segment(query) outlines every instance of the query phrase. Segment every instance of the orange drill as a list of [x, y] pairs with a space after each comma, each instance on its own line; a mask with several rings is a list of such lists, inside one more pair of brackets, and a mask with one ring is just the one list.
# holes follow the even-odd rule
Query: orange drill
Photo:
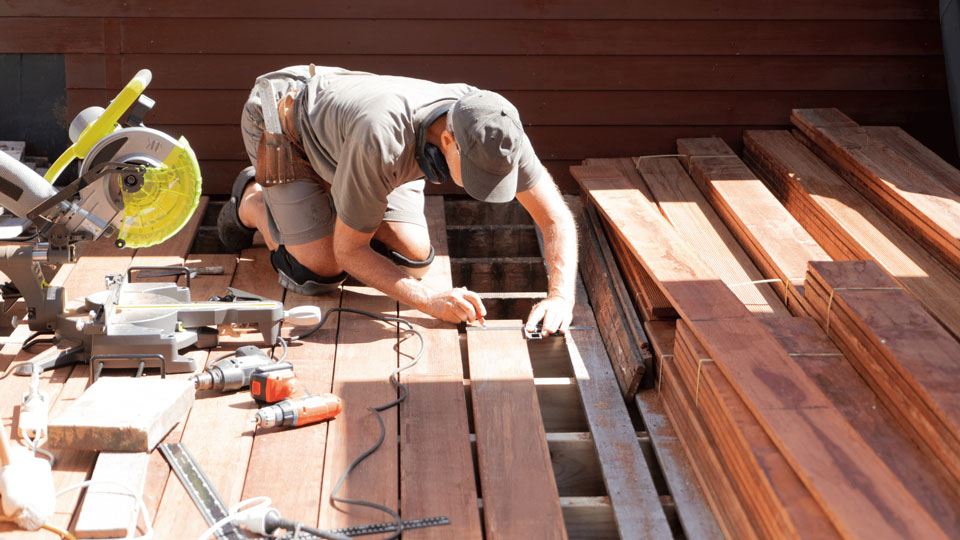
[[257, 424], [264, 427], [297, 427], [330, 419], [338, 415], [342, 410], [342, 403], [339, 397], [333, 394], [311, 395], [299, 382], [289, 364], [279, 364], [258, 369], [251, 377], [251, 394], [259, 403], [271, 403], [258, 411], [254, 419]]

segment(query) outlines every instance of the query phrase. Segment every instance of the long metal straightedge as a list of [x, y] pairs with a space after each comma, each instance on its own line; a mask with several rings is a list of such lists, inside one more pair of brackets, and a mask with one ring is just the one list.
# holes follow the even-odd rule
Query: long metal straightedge
[[[158, 444], [158, 448], [203, 516], [207, 524], [211, 526], [227, 516], [229, 512], [227, 507], [186, 447], [179, 443]], [[246, 540], [250, 538], [232, 521], [218, 528], [214, 535], [221, 540]]]

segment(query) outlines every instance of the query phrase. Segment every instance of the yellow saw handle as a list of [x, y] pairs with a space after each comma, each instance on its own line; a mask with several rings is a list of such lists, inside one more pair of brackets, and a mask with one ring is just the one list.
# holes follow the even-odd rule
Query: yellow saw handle
[[85, 128], [75, 143], [68, 148], [54, 163], [43, 177], [52, 184], [56, 180], [61, 172], [75, 159], [83, 159], [96, 143], [119, 127], [117, 123], [122, 115], [133, 105], [151, 81], [153, 75], [149, 69], [141, 69], [108, 106], [100, 117]]

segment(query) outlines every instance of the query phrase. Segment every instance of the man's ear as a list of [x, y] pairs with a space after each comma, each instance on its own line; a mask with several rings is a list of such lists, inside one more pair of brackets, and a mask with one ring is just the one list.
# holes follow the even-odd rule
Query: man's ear
[[454, 135], [449, 131], [445, 129], [441, 134], [440, 139], [442, 153], [446, 154], [450, 148], [456, 145], [456, 141]]

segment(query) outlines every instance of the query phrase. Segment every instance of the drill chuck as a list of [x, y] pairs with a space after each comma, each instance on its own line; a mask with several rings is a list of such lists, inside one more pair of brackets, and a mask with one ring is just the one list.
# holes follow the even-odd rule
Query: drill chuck
[[318, 395], [311, 395], [296, 399], [288, 398], [274, 404], [259, 409], [255, 417], [256, 424], [263, 427], [295, 427], [314, 423], [330, 419], [338, 415], [342, 410], [342, 402], [338, 396], [329, 393]]

